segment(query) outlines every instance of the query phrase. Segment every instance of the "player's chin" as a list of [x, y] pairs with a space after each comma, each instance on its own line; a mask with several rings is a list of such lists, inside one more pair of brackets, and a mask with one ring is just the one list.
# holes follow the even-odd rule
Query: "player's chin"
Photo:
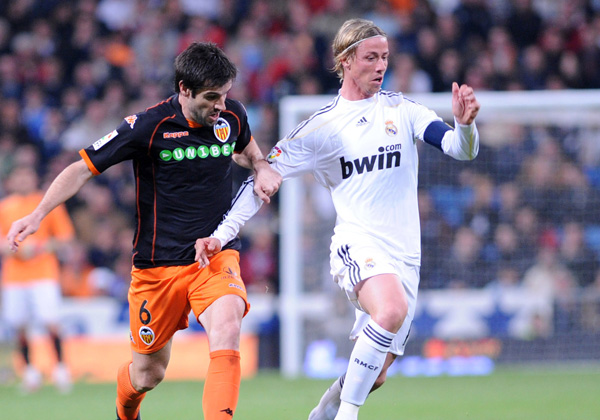
[[206, 120], [207, 124], [205, 125], [213, 126], [216, 124], [219, 118], [220, 114], [216, 113], [218, 114], [212, 114], [207, 116]]
[[380, 91], [382, 87], [382, 84], [383, 80], [378, 79], [371, 81], [369, 88], [370, 92], [368, 93], [374, 94]]

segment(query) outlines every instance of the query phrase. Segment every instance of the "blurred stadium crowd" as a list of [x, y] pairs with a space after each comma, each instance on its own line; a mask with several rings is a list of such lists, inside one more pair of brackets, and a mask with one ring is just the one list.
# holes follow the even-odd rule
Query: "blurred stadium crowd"
[[[44, 179], [42, 189], [69, 163], [78, 158], [77, 152], [114, 129], [122, 118], [154, 104], [172, 93], [172, 64], [175, 56], [194, 40], [214, 41], [221, 46], [239, 67], [239, 76], [230, 95], [247, 105], [253, 135], [265, 154], [278, 139], [278, 99], [287, 94], [336, 94], [339, 83], [331, 71], [330, 43], [335, 32], [345, 19], [358, 16], [373, 20], [389, 34], [392, 56], [384, 88], [405, 92], [449, 92], [452, 80], [467, 83], [479, 90], [600, 89], [600, 0], [543, 1], [529, 0], [295, 0], [14, 0], [0, 2], [0, 178], [3, 182], [15, 165], [32, 164]], [[423, 239], [422, 287], [427, 288], [464, 287], [532, 287], [543, 293], [556, 294], [590, 287], [600, 293], [600, 140], [571, 129], [514, 126], [506, 130], [511, 139], [496, 147], [483, 145], [478, 159], [466, 169], [454, 169], [454, 163], [437, 152], [424, 152], [421, 157], [420, 192]], [[67, 205], [77, 230], [77, 244], [63, 256], [63, 292], [69, 296], [109, 295], [124, 300], [129, 279], [135, 188], [130, 164], [121, 164], [91, 182]], [[277, 291], [277, 205], [265, 206], [243, 235], [242, 273], [250, 291]], [[236, 182], [241, 182], [248, 174], [237, 168]], [[7, 193], [0, 187], [0, 199]]]

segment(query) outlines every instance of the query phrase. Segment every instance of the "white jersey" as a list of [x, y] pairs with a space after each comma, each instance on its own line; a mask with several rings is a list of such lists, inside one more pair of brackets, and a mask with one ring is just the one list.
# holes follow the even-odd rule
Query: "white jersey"
[[[417, 198], [417, 180], [418, 170], [417, 141], [423, 141], [425, 131], [432, 122], [441, 120], [433, 111], [394, 92], [381, 91], [371, 98], [357, 101], [349, 101], [339, 95], [329, 104], [301, 123], [293, 132], [276, 144], [268, 158], [273, 168], [281, 174], [284, 180], [305, 173], [312, 173], [317, 181], [330, 191], [337, 216], [331, 248], [333, 250], [346, 243], [357, 241], [385, 246], [392, 255], [411, 265], [420, 265], [420, 225]], [[478, 154], [478, 135], [475, 125], [460, 126], [447, 132], [442, 141], [443, 152], [459, 160], [473, 159]], [[224, 222], [213, 235], [220, 239], [223, 245], [236, 234], [240, 224], [257, 211], [261, 201], [246, 192], [248, 197], [239, 196]]]

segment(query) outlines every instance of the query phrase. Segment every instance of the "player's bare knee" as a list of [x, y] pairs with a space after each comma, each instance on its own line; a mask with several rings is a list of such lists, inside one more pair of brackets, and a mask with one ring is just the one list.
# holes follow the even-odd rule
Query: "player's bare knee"
[[396, 333], [400, 328], [406, 317], [408, 312], [407, 307], [401, 305], [384, 308], [380, 309], [377, 314], [372, 315], [373, 320], [379, 325], [383, 328], [391, 332]]
[[145, 392], [149, 391], [153, 389], [163, 380], [165, 375], [166, 369], [161, 366], [153, 366], [152, 368], [135, 371], [134, 375], [131, 379], [133, 387], [139, 392]]

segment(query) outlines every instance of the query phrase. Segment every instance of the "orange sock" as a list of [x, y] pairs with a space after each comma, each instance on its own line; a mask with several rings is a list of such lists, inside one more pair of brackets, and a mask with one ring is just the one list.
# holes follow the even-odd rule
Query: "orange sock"
[[203, 400], [203, 411], [205, 420], [229, 420], [233, 417], [238, 401], [239, 391], [241, 376], [240, 353], [234, 350], [219, 350], [210, 353], [210, 362], [204, 387]]
[[116, 398], [117, 414], [121, 420], [135, 420], [138, 415], [141, 403], [146, 394], [136, 391], [131, 383], [129, 368], [131, 361], [119, 366], [117, 378], [117, 400]]

